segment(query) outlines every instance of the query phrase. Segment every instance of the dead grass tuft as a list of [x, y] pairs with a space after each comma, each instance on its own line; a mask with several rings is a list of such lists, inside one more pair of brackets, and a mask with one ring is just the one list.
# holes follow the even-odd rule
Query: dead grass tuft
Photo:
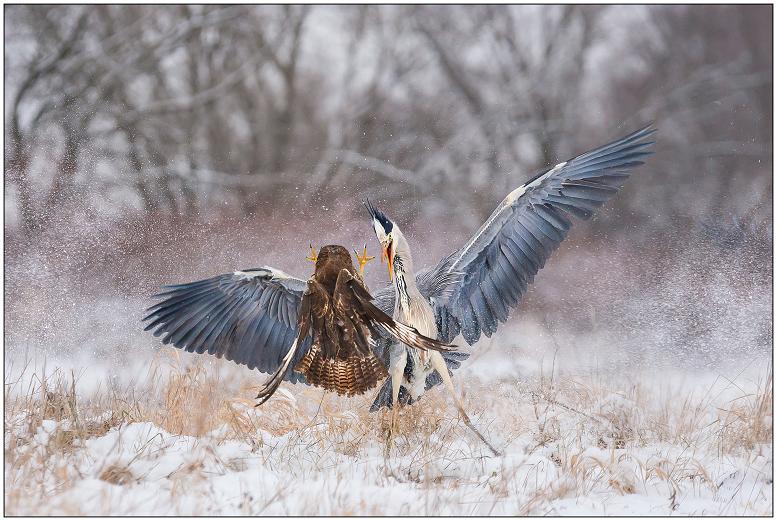
[[762, 444], [772, 443], [773, 437], [773, 423], [772, 419], [773, 403], [773, 369], [770, 368], [764, 380], [760, 382], [755, 393], [747, 393], [729, 402], [728, 406], [719, 408], [719, 451], [723, 453], [749, 451]]
[[99, 479], [117, 485], [126, 485], [135, 481], [135, 478], [130, 469], [122, 465], [112, 464], [103, 470], [99, 475]]

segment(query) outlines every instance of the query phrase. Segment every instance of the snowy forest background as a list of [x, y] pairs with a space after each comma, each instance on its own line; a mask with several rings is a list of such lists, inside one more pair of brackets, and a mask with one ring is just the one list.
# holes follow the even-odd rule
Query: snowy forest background
[[[304, 277], [310, 269], [304, 260], [308, 241], [377, 247], [360, 201], [369, 195], [408, 233], [421, 267], [462, 245], [507, 192], [541, 169], [654, 121], [659, 129], [657, 154], [591, 222], [576, 227], [539, 276], [516, 316], [580, 337], [598, 332], [632, 364], [657, 351], [652, 363], [690, 354], [706, 363], [761, 353], [771, 345], [772, 221], [772, 93], [771, 6], [516, 6], [512, 7], [330, 6], [6, 6], [5, 11], [5, 124], [6, 351], [52, 350], [59, 356], [86, 349], [90, 355], [123, 357], [138, 335], [138, 319], [148, 297], [160, 283], [191, 280], [266, 263]], [[373, 285], [386, 283], [382, 269], [367, 270]]]
[[[5, 5], [5, 27], [5, 506], [7, 515], [236, 515], [492, 515], [772, 515], [772, 439], [773, 129], [772, 6], [69, 6]], [[576, 222], [509, 319], [491, 338], [481, 338], [453, 379], [474, 422], [505, 455], [494, 459], [460, 422], [447, 393], [435, 389], [400, 414], [401, 433], [391, 457], [382, 457], [386, 417], [367, 412], [374, 393], [346, 399], [311, 387], [283, 385], [270, 402], [254, 409], [256, 387], [266, 376], [222, 360], [165, 347], [142, 328], [141, 316], [160, 286], [268, 264], [302, 278], [309, 276], [308, 243], [379, 249], [361, 200], [367, 197], [399, 224], [408, 238], [418, 269], [461, 247], [507, 193], [543, 169], [651, 123], [658, 127], [656, 153], [589, 222]], [[367, 282], [374, 289], [388, 282], [378, 260], [367, 267]]]

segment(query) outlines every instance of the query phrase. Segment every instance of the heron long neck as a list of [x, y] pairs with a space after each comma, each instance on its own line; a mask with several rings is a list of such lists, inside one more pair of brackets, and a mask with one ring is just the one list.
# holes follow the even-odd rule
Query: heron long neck
[[413, 270], [412, 259], [408, 251], [398, 251], [394, 258], [393, 266], [394, 272], [393, 283], [395, 288], [397, 309], [402, 311], [406, 317], [410, 314], [412, 301], [423, 298], [420, 293], [416, 285], [415, 274]]
[[[398, 252], [394, 259], [394, 275], [393, 282], [396, 296], [395, 303], [394, 318], [406, 324], [417, 328], [420, 333], [436, 339], [437, 333], [434, 312], [426, 299], [420, 292], [416, 284], [416, 278], [408, 251]], [[422, 361], [426, 356], [421, 356]]]

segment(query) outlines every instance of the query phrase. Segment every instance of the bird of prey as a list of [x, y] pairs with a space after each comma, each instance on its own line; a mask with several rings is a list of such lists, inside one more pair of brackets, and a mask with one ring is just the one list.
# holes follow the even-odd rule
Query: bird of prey
[[[361, 394], [374, 387], [387, 375], [385, 367], [372, 351], [372, 338], [383, 334], [422, 351], [448, 348], [435, 340], [420, 335], [416, 329], [397, 322], [375, 306], [363, 280], [362, 273], [355, 270], [349, 253], [342, 245], [323, 246], [317, 255], [311, 255], [315, 265], [314, 275], [309, 279], [300, 304], [297, 336], [284, 357], [283, 363], [258, 394], [259, 404], [264, 403], [277, 389], [293, 358], [305, 339], [310, 335], [313, 341], [302, 358], [294, 369], [306, 377], [308, 383], [347, 395]], [[365, 245], [364, 257], [358, 258], [366, 264], [367, 258]]]
[[156, 297], [164, 299], [148, 309], [146, 330], [155, 329], [154, 336], [164, 335], [161, 342], [192, 352], [212, 354], [273, 375], [257, 396], [263, 404], [277, 389], [282, 380], [307, 383], [348, 395], [359, 394], [373, 387], [387, 375], [383, 362], [375, 357], [371, 346], [379, 340], [386, 342], [390, 338], [418, 349], [447, 349], [442, 343], [419, 335], [415, 329], [396, 322], [373, 304], [362, 277], [365, 264], [373, 258], [367, 256], [366, 245], [362, 257], [357, 253], [360, 269], [356, 272], [349, 252], [341, 246], [324, 246], [316, 257], [312, 249], [309, 259], [315, 263], [315, 273], [307, 282], [270, 267], [265, 267], [234, 272], [191, 283], [167, 286]]
[[[399, 226], [367, 201], [367, 205], [375, 233], [382, 247], [382, 258], [387, 261], [392, 284], [374, 293], [376, 306], [393, 313], [394, 320], [416, 327], [422, 334], [449, 343], [460, 333], [470, 346], [479, 340], [481, 333], [490, 337], [518, 304], [536, 274], [567, 234], [572, 224], [570, 217], [589, 219], [596, 209], [616, 193], [633, 168], [643, 164], [643, 159], [652, 153], [654, 129], [649, 126], [615, 141], [563, 162], [538, 174], [508, 194], [465, 245], [440, 261], [435, 267], [415, 272], [410, 247]], [[377, 395], [371, 410], [400, 403], [409, 404], [434, 385], [443, 382], [452, 394], [457, 407], [467, 426], [471, 424], [455, 392], [449, 371], [458, 366], [437, 352], [422, 353], [392, 341], [381, 343], [381, 356], [388, 367], [390, 376]], [[396, 414], [394, 407], [392, 427], [394, 433]]]

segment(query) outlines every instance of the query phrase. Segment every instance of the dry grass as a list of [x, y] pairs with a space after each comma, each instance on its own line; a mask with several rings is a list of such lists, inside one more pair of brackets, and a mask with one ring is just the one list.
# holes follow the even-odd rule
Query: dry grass
[[[88, 514], [78, 505], [54, 507], [44, 499], [63, 495], [89, 476], [123, 489], [143, 486], [151, 471], [138, 464], [156, 450], [153, 439], [133, 448], [136, 454], [127, 460], [93, 460], [84, 455], [85, 443], [130, 425], [148, 421], [176, 439], [197, 439], [201, 448], [163, 477], [165, 494], [179, 502], [214, 475], [247, 472], [257, 457], [261, 468], [281, 477], [273, 493], [260, 499], [249, 490], [230, 513], [284, 513], [272, 508], [291, 502], [299, 509], [285, 513], [352, 514], [403, 513], [401, 508], [376, 506], [375, 501], [295, 504], [290, 484], [304, 474], [334, 472], [338, 479], [351, 479], [356, 466], [370, 485], [407, 487], [424, 492], [426, 512], [443, 512], [448, 494], [462, 494], [457, 513], [555, 514], [558, 500], [605, 494], [615, 497], [658, 492], [672, 512], [690, 491], [714, 496], [720, 487], [721, 467], [709, 468], [711, 458], [751, 460], [761, 449], [772, 444], [772, 373], [766, 376], [754, 392], [745, 392], [725, 402], [716, 401], [712, 390], [701, 396], [657, 395], [654, 389], [636, 382], [626, 386], [557, 376], [541, 376], [531, 383], [490, 386], [470, 385], [463, 401], [487, 437], [510, 456], [494, 460], [464, 426], [444, 392], [436, 390], [400, 414], [400, 436], [389, 461], [381, 458], [388, 422], [386, 413], [369, 414], [370, 396], [342, 399], [308, 387], [284, 387], [264, 408], [254, 409], [252, 398], [261, 377], [226, 378], [200, 364], [183, 364], [177, 351], [165, 350], [153, 361], [147, 380], [129, 388], [104, 388], [86, 397], [79, 396], [77, 377], [58, 370], [28, 378], [25, 389], [20, 382], [5, 382], [6, 514]], [[239, 443], [244, 456], [219, 452], [230, 443]], [[104, 513], [117, 512], [108, 503]]]

